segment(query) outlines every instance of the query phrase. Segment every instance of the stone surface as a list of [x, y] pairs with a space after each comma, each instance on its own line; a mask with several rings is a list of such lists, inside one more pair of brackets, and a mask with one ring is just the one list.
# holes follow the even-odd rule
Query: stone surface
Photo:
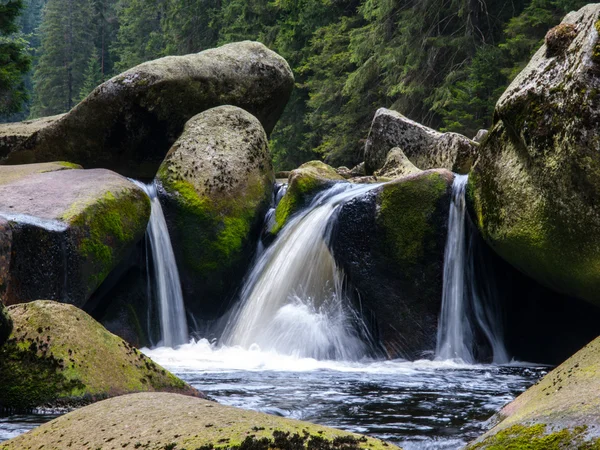
[[379, 330], [379, 336], [390, 356], [414, 359], [422, 357], [425, 352], [435, 348], [438, 316], [441, 307], [444, 251], [447, 233], [447, 223], [453, 174], [445, 170], [429, 170], [390, 182], [344, 204], [339, 213], [332, 239], [332, 248], [335, 259], [345, 272], [351, 284], [360, 294], [362, 308], [372, 314]]
[[562, 51], [547, 57], [548, 47], [543, 46], [500, 98], [496, 106], [493, 128], [480, 149], [480, 158], [471, 175], [467, 192], [471, 210], [484, 237], [497, 253], [517, 268], [550, 288], [600, 305], [600, 135], [598, 131], [600, 116], [600, 43], [598, 36], [600, 5], [591, 4], [565, 18], [563, 24], [572, 25], [566, 29], [576, 31], [576, 35]]
[[488, 130], [484, 129], [480, 129], [477, 133], [475, 137], [473, 139], [474, 142], [480, 143], [486, 138], [489, 133]]
[[472, 449], [525, 448], [535, 450], [543, 450], [551, 448], [569, 448], [588, 449], [597, 448], [600, 444], [600, 398], [597, 394], [600, 390], [600, 338], [597, 338], [558, 367], [551, 371], [540, 381], [502, 409], [494, 418], [497, 425], [468, 447]]
[[[144, 235], [150, 212], [149, 200], [142, 190], [125, 178], [105, 169], [83, 170], [69, 170], [69, 163], [52, 163], [21, 166], [0, 166], [0, 216], [10, 224], [11, 252], [8, 274], [0, 268], [1, 299], [8, 305], [42, 298], [61, 301], [82, 306], [131, 247]], [[3, 258], [0, 254], [0, 265], [6, 267], [6, 250]]]
[[259, 121], [248, 112], [234, 106], [222, 106], [204, 112], [189, 120], [183, 133], [169, 152], [158, 172], [159, 195], [167, 220], [178, 263], [184, 296], [189, 305], [199, 307], [209, 316], [224, 312], [229, 297], [245, 273], [252, 255], [263, 219], [270, 202], [274, 179], [266, 135]]
[[332, 167], [320, 161], [310, 161], [291, 171], [288, 181], [287, 191], [277, 206], [274, 217], [274, 222], [270, 232], [272, 235], [276, 235], [287, 222], [291, 216], [308, 205], [314, 196], [319, 192], [331, 186], [333, 183], [345, 181], [345, 178], [341, 175]]
[[174, 376], [119, 338], [106, 330], [86, 313], [73, 306], [50, 301], [37, 301], [29, 303], [11, 306], [9, 312], [14, 322], [13, 333], [5, 345], [0, 348], [0, 409], [21, 411], [42, 406], [73, 406], [127, 393], [145, 391], [166, 391], [184, 393], [190, 395], [200, 395], [196, 390]]
[[411, 120], [396, 111], [380, 108], [375, 114], [365, 147], [365, 165], [366, 173], [370, 174], [383, 167], [388, 153], [393, 147], [400, 147], [408, 159], [417, 167], [422, 170], [439, 168], [447, 169], [457, 173], [468, 173], [475, 161], [478, 151], [478, 144], [461, 135], [454, 133], [441, 133]]
[[8, 155], [5, 148], [0, 155], [1, 164], [18, 164], [59, 160], [67, 160], [81, 164], [86, 168], [107, 168], [133, 178], [152, 179], [168, 150], [179, 136], [188, 120], [202, 111], [221, 105], [236, 105], [250, 112], [259, 119], [268, 133], [272, 130], [287, 102], [294, 84], [293, 74], [285, 60], [258, 42], [244, 41], [186, 56], [170, 56], [141, 64], [107, 81], [98, 87], [83, 101], [67, 114], [33, 133], [23, 142], [19, 140]]
[[0, 124], [0, 162], [13, 149], [21, 145], [30, 137], [37, 132], [64, 116], [62, 113], [61, 115], [46, 117], [39, 119], [32, 120], [14, 123], [6, 123]]
[[1, 450], [30, 450], [42, 448], [49, 450], [72, 448], [91, 450], [133, 448], [161, 450], [204, 449], [239, 449], [243, 442], [243, 448], [263, 449], [272, 448], [298, 450], [304, 448], [327, 450], [339, 449], [352, 450], [361, 448], [374, 450], [393, 449], [398, 448], [379, 440], [318, 425], [221, 405], [205, 400], [175, 394], [157, 393], [140, 393], [106, 400], [74, 411], [10, 441], [0, 444]]
[[386, 160], [382, 168], [375, 172], [374, 175], [378, 177], [395, 178], [416, 174], [423, 171], [410, 162], [410, 161], [399, 147], [396, 147], [391, 149], [387, 155]]

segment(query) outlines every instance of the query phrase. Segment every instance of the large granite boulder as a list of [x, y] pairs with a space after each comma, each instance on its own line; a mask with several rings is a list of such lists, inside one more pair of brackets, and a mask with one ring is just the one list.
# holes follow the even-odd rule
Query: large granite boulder
[[[29, 127], [33, 132], [26, 140], [16, 139], [10, 153], [0, 147], [0, 164], [18, 164], [59, 160], [67, 160], [81, 164], [87, 168], [108, 168], [129, 177], [152, 179], [168, 150], [181, 133], [186, 122], [198, 113], [219, 105], [236, 105], [255, 115], [270, 134], [286, 104], [294, 85], [293, 75], [286, 61], [260, 43], [245, 41], [185, 56], [170, 56], [141, 64], [107, 81], [98, 87], [82, 102], [66, 115], [36, 130], [34, 126]], [[6, 131], [0, 125], [0, 143], [4, 134], [11, 136], [16, 132]]]
[[443, 285], [443, 263], [447, 232], [447, 223], [453, 178], [453, 174], [445, 170], [429, 170], [384, 184], [344, 204], [340, 210], [333, 234], [331, 246], [335, 259], [347, 275], [351, 285], [360, 292], [361, 307], [373, 315], [379, 331], [379, 336], [390, 356], [411, 359], [422, 357], [424, 352], [435, 348], [438, 317], [440, 311]]
[[[10, 226], [0, 224], [0, 299], [8, 305], [42, 298], [61, 301], [82, 306], [110, 272], [144, 234], [150, 213], [149, 199], [142, 190], [124, 177], [104, 169], [80, 170], [68, 163], [44, 163], [22, 166], [0, 166], [0, 215]], [[10, 244], [10, 253], [5, 250]]]
[[550, 288], [600, 305], [600, 134], [597, 127], [600, 122], [600, 56], [599, 24], [600, 4], [591, 4], [567, 16], [559, 27], [548, 34], [547, 41], [501, 97], [496, 105], [493, 127], [481, 147], [479, 160], [470, 177], [468, 189], [469, 200], [476, 223], [484, 237], [497, 253], [517, 268]]
[[104, 449], [109, 442], [110, 448], [179, 449], [286, 449], [355, 450], [362, 449], [381, 450], [398, 448], [380, 440], [309, 423], [231, 407], [196, 398], [174, 394], [160, 393], [140, 393], [109, 399], [74, 411], [0, 445], [3, 450], [40, 449], [55, 450], [67, 448]]
[[255, 247], [261, 224], [270, 202], [274, 179], [266, 133], [258, 120], [248, 112], [233, 106], [221, 106], [201, 113], [190, 120], [181, 136], [168, 153], [158, 172], [159, 195], [167, 220], [180, 272], [183, 293], [190, 308], [203, 312], [205, 317], [222, 313], [229, 295], [233, 293], [245, 273]]
[[14, 149], [20, 146], [35, 133], [51, 124], [63, 116], [64, 114], [61, 115], [46, 117], [39, 119], [13, 123], [4, 123], [0, 124], [0, 162], [4, 158]]
[[13, 334], [0, 350], [0, 410], [11, 410], [22, 411], [44, 406], [74, 406], [128, 393], [144, 391], [164, 391], [184, 393], [188, 395], [201, 395], [200, 393], [168, 372], [121, 339], [107, 331], [86, 313], [71, 305], [49, 301], [37, 301], [29, 303], [11, 306], [9, 312], [14, 322]]
[[381, 107], [375, 114], [365, 147], [365, 168], [368, 175], [384, 166], [389, 151], [395, 147], [399, 147], [410, 161], [421, 170], [443, 168], [458, 173], [468, 173], [476, 159], [478, 151], [478, 144], [457, 133], [441, 133], [422, 125], [407, 118], [398, 112]]
[[468, 447], [470, 449], [512, 449], [525, 448], [533, 450], [560, 449], [592, 449], [600, 446], [600, 395], [600, 338], [597, 338], [566, 361], [546, 375], [543, 379], [501, 410], [493, 419], [498, 424]]

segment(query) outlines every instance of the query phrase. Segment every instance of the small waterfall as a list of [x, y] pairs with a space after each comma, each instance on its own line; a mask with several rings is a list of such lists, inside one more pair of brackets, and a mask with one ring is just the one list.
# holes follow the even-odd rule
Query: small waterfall
[[442, 308], [439, 321], [436, 354], [436, 359], [447, 360], [461, 360], [467, 363], [474, 363], [476, 359], [476, 337], [482, 334], [491, 350], [494, 363], [508, 363], [508, 356], [503, 341], [502, 324], [498, 304], [493, 287], [493, 274], [490, 278], [482, 279], [475, 275], [483, 270], [476, 266], [482, 262], [474, 250], [474, 239], [473, 230], [468, 230], [465, 193], [468, 175], [455, 175], [453, 185], [448, 224], [448, 233], [444, 259]]
[[344, 292], [344, 275], [337, 266], [328, 247], [332, 222], [340, 205], [349, 199], [373, 189], [375, 185], [359, 186], [343, 183], [334, 186], [316, 197], [308, 208], [295, 216], [281, 231], [271, 246], [258, 258], [243, 287], [238, 311], [234, 314], [223, 335], [223, 342], [228, 345], [250, 348], [254, 346], [284, 354], [318, 359], [357, 360], [371, 354], [372, 347], [363, 338], [368, 335], [364, 324], [352, 307]]
[[146, 236], [150, 243], [153, 271], [153, 290], [158, 300], [161, 335], [161, 342], [163, 346], [173, 347], [186, 343], [188, 339], [188, 329], [186, 319], [186, 314], [178, 271], [172, 246], [167, 226], [161, 205], [157, 195], [156, 183], [145, 184], [132, 180], [147, 193], [151, 201], [151, 214], [147, 229]]

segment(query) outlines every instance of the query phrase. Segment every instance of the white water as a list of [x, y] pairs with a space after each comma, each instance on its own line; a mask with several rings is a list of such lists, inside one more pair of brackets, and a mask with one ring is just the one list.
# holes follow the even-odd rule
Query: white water
[[348, 302], [344, 292], [344, 275], [336, 265], [327, 245], [331, 227], [331, 221], [340, 205], [352, 198], [373, 189], [376, 185], [352, 185], [343, 183], [336, 185], [316, 197], [310, 206], [292, 218], [269, 248], [258, 258], [242, 289], [240, 305], [224, 332], [223, 341], [227, 346], [240, 346], [247, 349], [252, 347], [297, 357], [349, 361], [358, 360], [370, 354], [371, 348], [361, 337], [361, 321]]
[[178, 271], [169, 233], [161, 205], [157, 195], [156, 187], [154, 183], [148, 185], [132, 180], [147, 193], [151, 201], [151, 214], [147, 229], [147, 237], [150, 242], [153, 271], [154, 291], [158, 301], [161, 336], [161, 345], [168, 347], [174, 347], [188, 342], [188, 330], [186, 318], [186, 314]]

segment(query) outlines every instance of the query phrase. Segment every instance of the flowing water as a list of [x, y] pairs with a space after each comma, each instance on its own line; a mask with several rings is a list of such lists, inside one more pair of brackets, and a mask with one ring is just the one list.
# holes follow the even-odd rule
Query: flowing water
[[[154, 293], [158, 301], [161, 336], [161, 344], [168, 347], [172, 347], [186, 343], [188, 339], [188, 331], [185, 308], [177, 266], [166, 222], [158, 196], [155, 183], [145, 184], [132, 180], [147, 193], [151, 201], [151, 214], [146, 233], [150, 246], [152, 258], [153, 276], [149, 277], [154, 283], [154, 289], [148, 291], [150, 296]], [[151, 297], [148, 304], [152, 304]]]

